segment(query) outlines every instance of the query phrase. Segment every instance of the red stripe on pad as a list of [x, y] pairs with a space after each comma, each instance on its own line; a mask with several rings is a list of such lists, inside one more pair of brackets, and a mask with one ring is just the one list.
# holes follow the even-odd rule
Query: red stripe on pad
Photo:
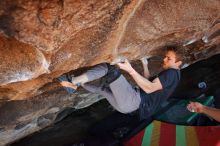
[[142, 144], [143, 137], [145, 132], [145, 129], [144, 129], [130, 139], [128, 140], [130, 141], [126, 141], [124, 144], [124, 146], [141, 146]]
[[160, 141], [159, 146], [175, 146], [176, 144], [176, 125], [169, 124], [161, 122], [160, 137]]
[[200, 127], [195, 127], [199, 143], [200, 146], [220, 146], [220, 126], [209, 126], [205, 127], [199, 126]]

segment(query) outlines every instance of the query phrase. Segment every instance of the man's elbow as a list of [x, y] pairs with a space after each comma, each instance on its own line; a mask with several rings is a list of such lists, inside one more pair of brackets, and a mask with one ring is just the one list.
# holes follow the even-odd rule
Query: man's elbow
[[143, 90], [147, 93], [149, 94], [159, 90], [160, 90], [162, 89], [158, 87], [153, 85], [152, 83], [152, 85], [144, 87], [144, 89]]
[[155, 91], [153, 89], [151, 86], [146, 86], [142, 89], [147, 93], [149, 94]]
[[149, 74], [145, 74], [144, 76], [147, 80], [148, 78], [149, 80], [150, 76]]

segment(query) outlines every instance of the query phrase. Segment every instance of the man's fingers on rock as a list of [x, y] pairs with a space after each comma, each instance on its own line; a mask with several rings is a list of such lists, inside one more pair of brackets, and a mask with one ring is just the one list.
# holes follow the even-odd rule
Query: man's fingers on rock
[[148, 61], [147, 57], [142, 57], [144, 58], [141, 58], [142, 63], [147, 64], [148, 62]]
[[118, 67], [121, 68], [122, 63], [117, 63]]

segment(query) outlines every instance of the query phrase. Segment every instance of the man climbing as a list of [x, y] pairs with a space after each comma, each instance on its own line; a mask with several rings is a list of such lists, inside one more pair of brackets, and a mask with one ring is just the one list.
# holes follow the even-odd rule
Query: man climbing
[[[100, 64], [94, 67], [83, 74], [79, 76], [72, 78], [71, 83], [67, 78], [62, 76], [61, 81], [62, 86], [66, 88], [71, 88], [76, 89], [80, 85], [87, 90], [93, 93], [97, 93], [103, 95], [114, 108], [118, 111], [122, 113], [130, 113], [135, 111], [139, 109], [139, 114], [141, 119], [145, 119], [155, 113], [161, 103], [168, 99], [175, 89], [180, 79], [180, 67], [182, 63], [182, 55], [181, 50], [179, 50], [174, 47], [168, 47], [165, 56], [163, 60], [163, 70], [153, 81], [149, 81], [150, 73], [149, 75], [148, 64], [147, 59], [142, 59], [142, 63], [144, 67], [144, 76], [140, 75], [131, 65], [128, 60], [125, 59], [124, 62], [117, 63], [118, 67], [123, 70], [130, 74], [135, 81], [139, 88], [134, 88], [125, 78], [119, 71], [116, 67], [105, 63]], [[105, 80], [103, 84], [99, 86], [92, 85], [87, 82], [89, 82], [100, 78], [104, 77]]]

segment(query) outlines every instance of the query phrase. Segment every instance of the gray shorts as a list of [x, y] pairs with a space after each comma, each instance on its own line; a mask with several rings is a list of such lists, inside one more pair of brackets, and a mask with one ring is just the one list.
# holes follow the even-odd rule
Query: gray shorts
[[[122, 113], [129, 113], [134, 111], [138, 109], [141, 101], [139, 89], [133, 87], [126, 79], [122, 74], [120, 77], [109, 85], [110, 89], [110, 90], [104, 89], [106, 90], [101, 90], [101, 87], [96, 87], [98, 86], [91, 85], [88, 83], [83, 84], [82, 87], [83, 87], [87, 90], [94, 93], [97, 93], [104, 96], [114, 108], [118, 111]], [[105, 75], [107, 67], [105, 64], [100, 64], [89, 70], [85, 73], [91, 81], [102, 77]]]

